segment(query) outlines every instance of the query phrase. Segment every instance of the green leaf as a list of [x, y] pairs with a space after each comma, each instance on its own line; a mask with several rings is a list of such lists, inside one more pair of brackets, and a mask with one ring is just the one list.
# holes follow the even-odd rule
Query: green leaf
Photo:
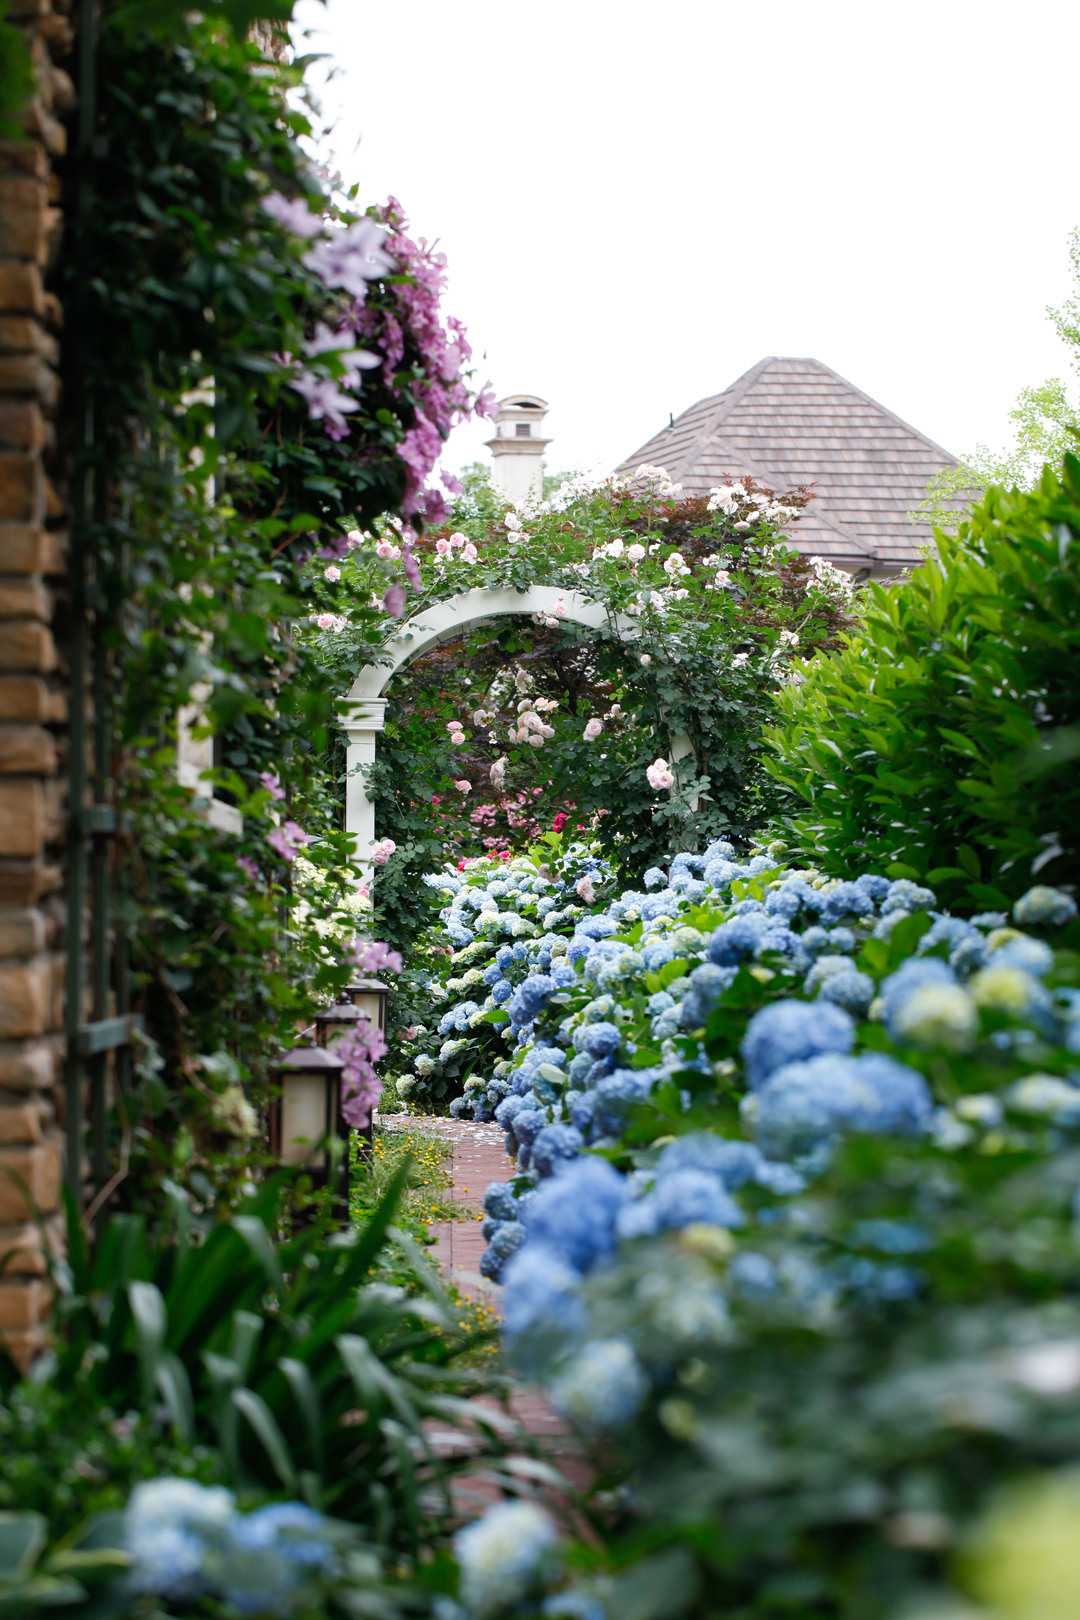
[[978, 878], [981, 874], [981, 865], [979, 857], [975, 850], [968, 844], [959, 844], [956, 850], [956, 858], [959, 864], [970, 877]]
[[192, 1445], [195, 1439], [195, 1427], [194, 1404], [189, 1377], [182, 1362], [171, 1352], [165, 1352], [161, 1357], [157, 1368], [156, 1382], [176, 1433], [185, 1444]]
[[265, 1400], [247, 1387], [232, 1391], [231, 1406], [247, 1424], [260, 1443], [278, 1478], [286, 1490], [296, 1490], [296, 1475], [286, 1440]]
[[932, 919], [926, 912], [919, 912], [905, 918], [893, 928], [888, 938], [890, 967], [896, 968], [913, 954], [919, 942], [932, 926]]
[[314, 1468], [318, 1478], [322, 1477], [324, 1466], [324, 1443], [318, 1391], [307, 1367], [301, 1362], [292, 1358], [283, 1358], [279, 1363], [280, 1369], [287, 1382], [300, 1414], [303, 1418]]
[[136, 1345], [144, 1400], [148, 1401], [157, 1384], [162, 1352], [167, 1330], [167, 1316], [165, 1302], [158, 1288], [149, 1282], [132, 1282], [128, 1288], [128, 1297], [135, 1329]]
[[24, 1576], [32, 1569], [45, 1546], [47, 1535], [47, 1523], [44, 1517], [37, 1513], [0, 1512], [0, 1576], [8, 1580]]

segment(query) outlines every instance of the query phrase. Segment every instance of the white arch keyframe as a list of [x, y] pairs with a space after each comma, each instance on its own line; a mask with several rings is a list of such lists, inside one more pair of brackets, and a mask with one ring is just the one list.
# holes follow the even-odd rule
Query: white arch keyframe
[[[346, 830], [353, 835], [356, 856], [366, 865], [375, 839], [374, 807], [367, 790], [364, 770], [375, 762], [377, 737], [384, 727], [386, 700], [383, 693], [392, 678], [402, 666], [428, 649], [489, 621], [510, 616], [547, 615], [594, 630], [611, 629], [625, 642], [639, 638], [639, 625], [629, 616], [611, 614], [604, 604], [575, 591], [549, 586], [533, 586], [526, 590], [476, 588], [435, 604], [402, 625], [383, 650], [377, 661], [365, 667], [340, 705], [342, 725], [347, 735]], [[692, 752], [689, 738], [681, 735], [673, 740], [672, 757], [677, 760]]]

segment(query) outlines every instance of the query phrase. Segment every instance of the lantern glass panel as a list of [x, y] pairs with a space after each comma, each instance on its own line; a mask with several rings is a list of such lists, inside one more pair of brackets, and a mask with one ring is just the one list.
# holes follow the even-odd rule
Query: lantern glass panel
[[380, 994], [367, 991], [356, 993], [354, 1000], [354, 1004], [359, 1012], [377, 1028], [381, 1027], [383, 1021], [381, 1017], [383, 998]]
[[280, 1159], [284, 1165], [304, 1167], [316, 1164], [320, 1158], [320, 1146], [333, 1128], [333, 1122], [327, 1118], [328, 1102], [328, 1089], [325, 1074], [299, 1072], [286, 1075], [282, 1086], [281, 1107], [281, 1136]]

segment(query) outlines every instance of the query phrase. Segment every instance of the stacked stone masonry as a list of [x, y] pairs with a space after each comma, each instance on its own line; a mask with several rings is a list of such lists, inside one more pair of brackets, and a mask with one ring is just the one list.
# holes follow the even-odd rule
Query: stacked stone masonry
[[48, 285], [61, 241], [60, 175], [74, 93], [69, 70], [73, 39], [69, 0], [9, 0], [8, 15], [25, 33], [32, 55], [37, 90], [24, 116], [25, 138], [0, 142], [0, 1338], [23, 1365], [41, 1345], [48, 1295], [45, 1247], [56, 1242], [60, 1223], [63, 936], [63, 865], [66, 691], [62, 628], [65, 602], [64, 488], [56, 463], [61, 307]]

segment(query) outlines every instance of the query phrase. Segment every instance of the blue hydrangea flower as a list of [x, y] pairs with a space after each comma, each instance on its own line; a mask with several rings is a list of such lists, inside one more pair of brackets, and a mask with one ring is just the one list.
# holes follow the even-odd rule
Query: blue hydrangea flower
[[902, 1007], [914, 991], [926, 985], [956, 985], [956, 975], [947, 964], [936, 958], [910, 958], [882, 982], [881, 991], [885, 1021], [891, 1032], [896, 1018]]
[[861, 889], [871, 900], [875, 905], [879, 905], [889, 892], [890, 888], [890, 880], [882, 875], [869, 873], [863, 873], [855, 881], [855, 886]]
[[522, 1223], [515, 1220], [498, 1223], [488, 1242], [488, 1246], [480, 1260], [480, 1272], [491, 1280], [498, 1281], [507, 1263], [524, 1245], [527, 1234]]
[[742, 1044], [742, 1050], [749, 1086], [758, 1089], [773, 1072], [784, 1065], [808, 1059], [822, 1053], [848, 1053], [853, 1046], [855, 1025], [849, 1015], [841, 1008], [820, 1001], [809, 1003], [788, 998], [773, 1003], [759, 1010], [749, 1022]]
[[626, 1205], [619, 1215], [618, 1224], [619, 1235], [626, 1239], [653, 1235], [666, 1230], [677, 1230], [693, 1224], [705, 1224], [732, 1227], [742, 1224], [745, 1217], [717, 1177], [701, 1170], [684, 1169], [675, 1171], [658, 1180], [652, 1192], [640, 1199]]
[[571, 1121], [584, 1135], [588, 1139], [591, 1135], [596, 1104], [595, 1096], [591, 1093], [573, 1092], [567, 1095], [567, 1107]]
[[620, 1042], [620, 1032], [614, 1024], [604, 1021], [581, 1026], [575, 1033], [574, 1042], [576, 1049], [594, 1059], [602, 1058], [616, 1052]]
[[1063, 890], [1043, 885], [1036, 885], [1025, 893], [1014, 905], [1013, 916], [1016, 923], [1021, 926], [1054, 927], [1064, 926], [1077, 916], [1077, 905], [1074, 899]]
[[483, 1200], [483, 1207], [486, 1213], [498, 1221], [511, 1221], [517, 1219], [518, 1209], [517, 1200], [511, 1187], [507, 1183], [494, 1182], [487, 1187]]
[[182, 1599], [193, 1598], [205, 1589], [204, 1565], [211, 1552], [221, 1554], [235, 1510], [232, 1493], [221, 1487], [206, 1487], [189, 1480], [167, 1476], [136, 1485], [124, 1514], [124, 1543], [131, 1560], [131, 1581], [136, 1590]]
[[1054, 952], [1045, 942], [1028, 936], [1022, 936], [1008, 941], [991, 954], [989, 959], [994, 967], [1004, 965], [1017, 968], [1028, 974], [1040, 977], [1050, 971], [1054, 962]]
[[554, 980], [546, 974], [534, 974], [523, 981], [509, 1002], [507, 1008], [512, 1026], [520, 1026], [533, 1021], [558, 989]]
[[882, 916], [901, 911], [910, 913], [915, 911], [932, 909], [937, 901], [933, 891], [906, 879], [898, 879], [890, 884], [887, 895], [880, 905]]
[[535, 1138], [548, 1122], [545, 1114], [541, 1109], [534, 1107], [526, 1107], [517, 1112], [509, 1122], [509, 1127], [515, 1139], [521, 1147], [530, 1146]]
[[302, 1503], [293, 1502], [272, 1505], [232, 1520], [229, 1537], [215, 1568], [215, 1583], [231, 1611], [241, 1615], [292, 1615], [313, 1577], [328, 1570], [334, 1558], [322, 1516]]
[[865, 1017], [874, 998], [876, 985], [869, 975], [850, 967], [847, 971], [829, 975], [820, 992], [822, 998], [842, 1008], [857, 1018]]
[[712, 935], [708, 947], [709, 961], [720, 966], [735, 965], [752, 957], [768, 925], [763, 913], [756, 913], [751, 915], [736, 917], [721, 925]]
[[619, 1069], [597, 1081], [593, 1094], [593, 1124], [596, 1130], [606, 1136], [617, 1136], [625, 1125], [634, 1106], [648, 1096], [656, 1077], [654, 1070], [639, 1070]]
[[846, 916], [865, 917], [873, 911], [873, 902], [865, 890], [853, 882], [842, 881], [833, 886], [824, 896], [824, 903], [820, 913], [822, 920], [826, 925], [838, 923]]
[[618, 932], [618, 924], [609, 916], [602, 914], [583, 918], [577, 924], [574, 944], [579, 940], [590, 941], [596, 941], [610, 937]]
[[561, 1257], [557, 1250], [535, 1240], [528, 1241], [506, 1267], [502, 1299], [503, 1333], [509, 1351], [516, 1364], [529, 1371], [537, 1370], [549, 1359], [582, 1337], [586, 1320], [585, 1309], [580, 1292], [580, 1274]]
[[656, 1165], [657, 1180], [687, 1168], [715, 1175], [730, 1191], [756, 1179], [764, 1162], [761, 1153], [753, 1144], [703, 1132], [698, 1132], [680, 1138], [663, 1149]]
[[807, 1155], [828, 1147], [835, 1136], [844, 1131], [915, 1135], [930, 1126], [934, 1105], [922, 1075], [891, 1058], [873, 1053], [854, 1057], [829, 1052], [778, 1068], [756, 1093], [748, 1110], [756, 1139], [765, 1152], [779, 1157]]
[[542, 1509], [528, 1501], [501, 1502], [454, 1536], [453, 1546], [461, 1571], [461, 1595], [468, 1611], [483, 1620], [522, 1602], [541, 1581], [547, 1565], [553, 1560], [558, 1537], [554, 1524]]
[[556, 1407], [580, 1426], [592, 1429], [615, 1430], [623, 1427], [637, 1415], [648, 1393], [648, 1379], [631, 1346], [623, 1339], [592, 1340], [567, 1365], [554, 1385], [552, 1393]]
[[535, 1170], [543, 1177], [555, 1175], [580, 1155], [585, 1144], [581, 1131], [573, 1125], [557, 1123], [547, 1126], [541, 1130], [533, 1141], [531, 1162]]
[[580, 1158], [537, 1190], [524, 1213], [530, 1240], [553, 1250], [578, 1271], [585, 1272], [612, 1251], [615, 1245], [615, 1222], [627, 1196], [626, 1180], [606, 1162], [596, 1158]]

